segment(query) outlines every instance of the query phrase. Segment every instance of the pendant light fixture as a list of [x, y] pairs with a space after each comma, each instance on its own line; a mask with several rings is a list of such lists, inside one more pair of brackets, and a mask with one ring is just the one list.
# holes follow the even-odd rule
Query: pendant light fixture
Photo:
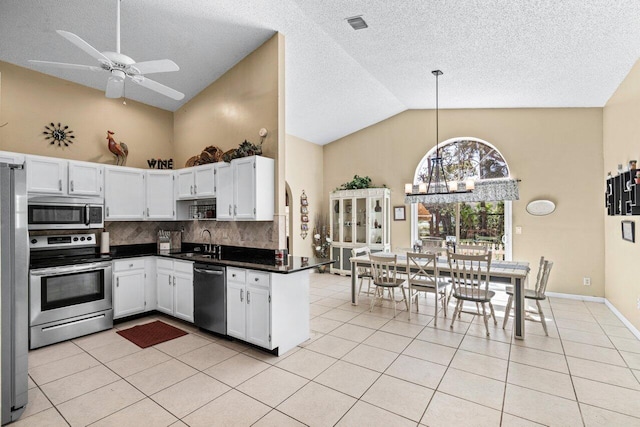
[[519, 199], [517, 180], [509, 178], [479, 180], [477, 184], [472, 178], [464, 181], [448, 181], [445, 174], [442, 155], [439, 148], [439, 77], [444, 73], [440, 70], [433, 70], [432, 74], [436, 77], [436, 147], [435, 154], [430, 160], [430, 167], [428, 180], [417, 185], [410, 183], [405, 184], [405, 203], [432, 203], [430, 204], [506, 200], [515, 200]]

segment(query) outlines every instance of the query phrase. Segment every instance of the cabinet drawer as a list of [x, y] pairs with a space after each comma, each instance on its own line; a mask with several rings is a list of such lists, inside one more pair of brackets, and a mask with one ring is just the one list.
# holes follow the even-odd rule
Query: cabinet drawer
[[157, 269], [173, 270], [174, 268], [174, 264], [173, 260], [168, 259], [164, 258], [157, 258]]
[[239, 269], [233, 268], [227, 268], [227, 280], [236, 282], [240, 282], [244, 283], [245, 282], [246, 274], [246, 270]]
[[116, 261], [113, 264], [113, 272], [119, 272], [140, 269], [145, 269], [145, 263], [144, 258], [134, 258], [130, 259]]
[[177, 272], [189, 273], [193, 274], [193, 262], [185, 261], [174, 261], [174, 271]]
[[261, 286], [268, 287], [270, 283], [269, 273], [258, 272], [254, 271], [247, 271], [247, 285]]

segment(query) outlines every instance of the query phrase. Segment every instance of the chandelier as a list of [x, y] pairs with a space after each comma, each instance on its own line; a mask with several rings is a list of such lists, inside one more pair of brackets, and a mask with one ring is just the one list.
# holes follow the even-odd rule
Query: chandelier
[[517, 180], [506, 178], [483, 180], [477, 182], [478, 186], [473, 178], [462, 181], [448, 181], [445, 174], [442, 156], [439, 149], [439, 92], [438, 77], [444, 74], [441, 70], [433, 70], [432, 74], [436, 77], [436, 147], [435, 154], [430, 160], [429, 180], [418, 184], [405, 183], [405, 203], [448, 203], [505, 200], [518, 200], [518, 189]]

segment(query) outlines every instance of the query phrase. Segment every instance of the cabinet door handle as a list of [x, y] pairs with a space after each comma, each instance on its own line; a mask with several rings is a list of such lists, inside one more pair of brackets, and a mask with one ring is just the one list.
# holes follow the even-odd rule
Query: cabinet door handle
[[171, 287], [171, 276], [168, 276], [168, 283]]
[[194, 194], [197, 194], [197, 185], [194, 185]]
[[175, 288], [176, 284], [176, 280], [174, 275], [173, 280], [173, 285]]
[[241, 288], [240, 293], [240, 300], [242, 303], [243, 299], [243, 291]]
[[146, 211], [147, 217], [150, 216], [149, 212], [149, 208], [147, 207]]
[[109, 217], [109, 207], [106, 207], [106, 216]]
[[129, 264], [129, 268], [132, 268], [134, 264]]
[[119, 276], [116, 280], [116, 286], [119, 287]]
[[250, 302], [250, 293], [251, 292], [247, 291], [247, 304], [251, 303]]
[[70, 189], [72, 193], [74, 190], [74, 182], [72, 179], [70, 182]]
[[194, 194], [193, 187], [193, 185], [191, 185], [190, 188], [190, 194]]
[[230, 203], [229, 208], [229, 216], [233, 215], [232, 214], [232, 207]]
[[237, 205], [234, 205], [234, 210], [233, 208], [234, 214], [235, 215], [237, 215]]
[[59, 191], [62, 191], [62, 181], [63, 180], [59, 179]]
[[259, 278], [257, 277], [254, 279], [257, 283], [259, 280]]

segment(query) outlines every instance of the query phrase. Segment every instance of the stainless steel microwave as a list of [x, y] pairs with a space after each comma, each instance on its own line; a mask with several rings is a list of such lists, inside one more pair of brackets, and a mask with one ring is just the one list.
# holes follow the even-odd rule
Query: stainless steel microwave
[[80, 229], [104, 228], [104, 205], [100, 199], [85, 199], [52, 197], [48, 198], [44, 197], [36, 197], [28, 200], [28, 230]]

